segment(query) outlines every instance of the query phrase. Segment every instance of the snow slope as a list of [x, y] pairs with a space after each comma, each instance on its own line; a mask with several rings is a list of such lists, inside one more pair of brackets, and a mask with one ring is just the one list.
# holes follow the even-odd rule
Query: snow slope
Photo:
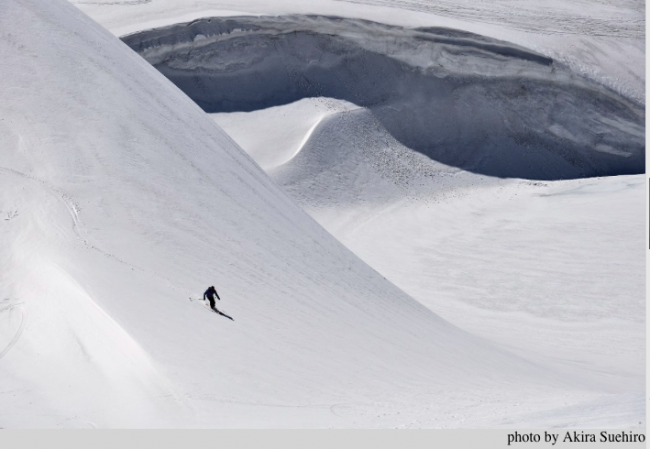
[[[553, 182], [535, 182], [476, 175], [437, 163], [397, 143], [363, 107], [352, 110], [332, 99], [310, 99], [287, 106], [246, 113], [215, 114], [211, 116], [238, 141], [250, 123], [256, 123], [257, 138], [273, 150], [276, 143], [287, 145], [286, 151], [296, 151], [290, 145], [297, 137], [278, 141], [264, 129], [284, 129], [284, 121], [311, 123], [317, 116], [319, 125], [312, 131], [293, 158], [279, 166], [268, 167], [267, 172], [321, 224], [378, 271], [428, 307], [466, 329], [557, 365], [581, 371], [583, 376], [600, 378], [609, 388], [625, 385], [642, 391], [644, 379], [644, 263], [643, 252], [644, 218], [640, 205], [645, 197], [645, 181], [642, 175]], [[307, 103], [331, 105], [328, 111], [306, 115]], [[246, 150], [250, 144], [243, 138], [241, 142]]]
[[[11, 0], [0, 4], [0, 54], [3, 60], [0, 114], [1, 284], [0, 427], [433, 427], [533, 425], [587, 425], [616, 413], [608, 425], [629, 425], [642, 415], [643, 399], [621, 404], [597, 383], [547, 368], [455, 327], [412, 299], [359, 259], [301, 210], [207, 115], [144, 60], [64, 0]], [[231, 322], [186, 299], [214, 283], [223, 299], [219, 305], [237, 321]], [[522, 404], [520, 419], [513, 422], [512, 406]]]

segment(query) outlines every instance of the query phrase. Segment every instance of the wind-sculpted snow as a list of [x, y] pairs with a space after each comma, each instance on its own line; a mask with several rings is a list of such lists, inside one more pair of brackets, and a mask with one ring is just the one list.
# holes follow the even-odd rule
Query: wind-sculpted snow
[[402, 144], [444, 164], [491, 176], [550, 180], [596, 176], [643, 173], [645, 165], [644, 107], [571, 72], [549, 58], [524, 48], [470, 33], [436, 28], [405, 29], [362, 20], [315, 16], [210, 18], [129, 35], [122, 39], [208, 112], [250, 111], [286, 104], [308, 97], [329, 97], [344, 100], [369, 109], [387, 131]]

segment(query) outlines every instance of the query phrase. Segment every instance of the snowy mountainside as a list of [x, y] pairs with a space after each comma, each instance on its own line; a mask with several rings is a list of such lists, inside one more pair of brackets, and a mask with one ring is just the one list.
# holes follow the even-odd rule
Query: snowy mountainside
[[[466, 411], [466, 398], [440, 394], [418, 396], [433, 399], [422, 403], [411, 398], [411, 411], [420, 410], [404, 427], [481, 425], [635, 426], [644, 423], [645, 327], [643, 320], [644, 279], [642, 246], [643, 217], [638, 214], [644, 193], [642, 176], [539, 182], [491, 178], [425, 159], [396, 140], [376, 116], [348, 103], [320, 97], [279, 106], [267, 103], [268, 109], [216, 114], [212, 117], [317, 220], [358, 255], [415, 298], [458, 325], [504, 345], [543, 366], [551, 367], [585, 383], [591, 383], [606, 394], [598, 399], [540, 395], [532, 390], [519, 394], [516, 408], [501, 406], [486, 389], [477, 395], [476, 409], [487, 411], [483, 420]], [[645, 96], [645, 8], [644, 2], [575, 0], [558, 2], [500, 1], [478, 3], [469, 1], [388, 0], [277, 2], [207, 0], [200, 2], [161, 0], [137, 5], [103, 0], [91, 3], [72, 1], [118, 36], [149, 29], [216, 16], [311, 14], [369, 20], [422, 31], [456, 28], [510, 43], [552, 60], [559, 69], [595, 82], [642, 109]], [[367, 415], [373, 426], [394, 422], [395, 403], [340, 404], [330, 409], [336, 415]], [[533, 100], [520, 109], [534, 130], [546, 121], [526, 110], [537, 106]], [[576, 130], [562, 124], [546, 128], [560, 142]], [[641, 143], [644, 132], [641, 118], [628, 131]], [[548, 398], [549, 409], [541, 412], [529, 410]], [[586, 108], [577, 108], [567, 122], [581, 119]], [[314, 85], [310, 94], [330, 94]], [[191, 45], [209, 44], [199, 36]], [[240, 41], [255, 50], [254, 41]], [[366, 134], [355, 141], [355, 130]], [[502, 164], [517, 159], [497, 158]], [[616, 119], [604, 128], [623, 123]], [[444, 419], [445, 412], [458, 418]], [[635, 173], [644, 171], [641, 161]], [[391, 155], [405, 156], [398, 162]]]
[[[559, 374], [455, 327], [412, 299], [359, 259], [301, 210], [203, 111], [133, 51], [64, 0], [11, 0], [0, 5], [0, 53], [4, 62], [0, 116], [1, 185], [0, 260], [3, 333], [0, 382], [6, 390], [0, 415], [0, 427], [304, 427], [505, 425], [504, 410], [524, 397], [536, 398], [527, 414], [552, 409], [559, 396], [574, 404], [604, 400], [596, 385]], [[217, 304], [237, 321], [231, 322], [189, 300], [214, 283], [223, 300]], [[452, 406], [464, 419], [444, 418]], [[375, 419], [375, 409], [382, 409], [382, 419]]]

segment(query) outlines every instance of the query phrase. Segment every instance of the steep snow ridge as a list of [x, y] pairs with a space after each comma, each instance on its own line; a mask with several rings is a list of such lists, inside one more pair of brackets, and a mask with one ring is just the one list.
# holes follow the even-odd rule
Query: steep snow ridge
[[[578, 378], [564, 377], [461, 330], [419, 304], [357, 258], [291, 201], [239, 147], [196, 105], [136, 54], [64, 0], [12, 0], [2, 2], [0, 52], [3, 58], [0, 113], [0, 211], [9, 219], [0, 221], [1, 298], [22, 306], [24, 326], [9, 316], [13, 332], [2, 333], [11, 348], [0, 360], [0, 385], [5, 387], [0, 427], [99, 427], [190, 426], [234, 427], [507, 425], [502, 410], [525, 399], [530, 413], [555, 408], [559, 397], [573, 405], [598, 399], [600, 392]], [[218, 304], [237, 321], [231, 322], [188, 300], [214, 282], [223, 300]], [[376, 408], [390, 409], [376, 420]]]
[[367, 108], [397, 141], [443, 164], [490, 176], [551, 180], [608, 175], [643, 173], [645, 168], [643, 107], [609, 90], [572, 73], [546, 57], [514, 45], [465, 32], [435, 28], [407, 29], [361, 20], [316, 16], [288, 16], [280, 17], [252, 17], [208, 18], [126, 36], [122, 38], [208, 112], [252, 111], [290, 103], [308, 97], [333, 97]]

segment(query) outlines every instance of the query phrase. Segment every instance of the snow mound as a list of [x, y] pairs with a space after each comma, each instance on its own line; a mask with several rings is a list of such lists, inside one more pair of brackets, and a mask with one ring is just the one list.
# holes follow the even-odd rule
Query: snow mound
[[[357, 109], [356, 105], [348, 102], [326, 98], [308, 98], [283, 106], [270, 108], [262, 111], [238, 112], [223, 114], [211, 114], [212, 118], [223, 128], [227, 128], [227, 132], [265, 171], [285, 164], [294, 158], [310, 140], [322, 121], [328, 118], [333, 113]], [[256, 132], [250, 132], [251, 123], [255, 123]]]
[[363, 20], [316, 16], [286, 16], [278, 17], [248, 17], [208, 18], [128, 35], [122, 39], [208, 112], [252, 111], [281, 105], [311, 97], [330, 97], [368, 108], [395, 140], [441, 163], [484, 175], [545, 180], [642, 173], [645, 169], [644, 107], [567, 70], [548, 57], [515, 45], [466, 32], [435, 28], [406, 29]]

